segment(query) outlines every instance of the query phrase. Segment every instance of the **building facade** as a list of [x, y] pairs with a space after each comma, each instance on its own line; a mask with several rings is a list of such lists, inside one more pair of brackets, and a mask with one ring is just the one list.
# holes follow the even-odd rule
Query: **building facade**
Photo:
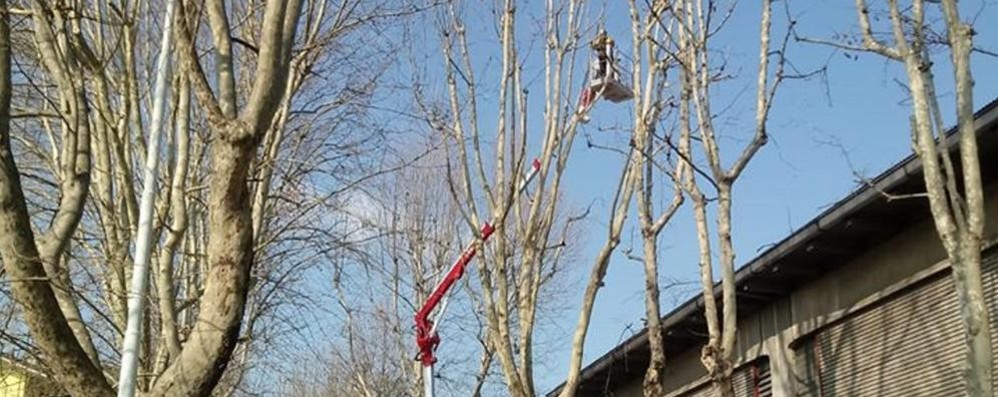
[[[841, 396], [949, 396], [962, 394], [961, 365], [966, 350], [951, 270], [934, 228], [926, 199], [889, 199], [885, 193], [897, 196], [924, 191], [920, 161], [910, 156], [839, 202], [757, 258], [742, 266], [736, 274], [738, 309], [737, 363], [733, 381], [738, 397], [793, 396], [824, 397]], [[714, 395], [700, 361], [700, 348], [705, 342], [706, 329], [701, 298], [691, 299], [664, 317], [668, 396], [695, 397]], [[984, 280], [993, 344], [998, 352], [998, 160], [998, 105], [994, 102], [977, 112], [976, 124], [985, 188], [987, 221], [984, 256]], [[641, 384], [649, 358], [647, 335], [642, 331], [584, 368], [578, 396], [642, 396]], [[956, 143], [951, 135], [945, 144], [955, 153]], [[560, 387], [547, 395], [558, 395]]]
[[12, 358], [0, 355], [0, 397], [68, 397], [67, 393], [49, 377], [37, 370], [33, 366]]

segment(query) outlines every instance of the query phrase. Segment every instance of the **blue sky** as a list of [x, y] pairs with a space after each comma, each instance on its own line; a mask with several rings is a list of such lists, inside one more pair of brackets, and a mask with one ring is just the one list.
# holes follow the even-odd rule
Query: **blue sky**
[[[739, 266], [782, 239], [858, 186], [854, 172], [872, 177], [910, 153], [908, 126], [909, 105], [900, 83], [906, 80], [899, 65], [872, 54], [847, 53], [820, 45], [791, 42], [788, 58], [801, 72], [828, 66], [825, 78], [787, 81], [778, 93], [769, 123], [770, 142], [753, 160], [734, 189], [733, 235]], [[629, 136], [612, 128], [625, 131], [630, 127], [631, 103], [615, 104], [600, 102], [592, 113], [593, 121], [581, 129], [564, 182], [567, 205], [578, 209], [594, 203], [593, 214], [587, 221], [579, 260], [568, 265], [568, 273], [560, 282], [562, 308], [555, 317], [547, 318], [538, 338], [539, 357], [535, 369], [537, 392], [544, 393], [565, 379], [571, 335], [578, 315], [577, 308], [594, 258], [606, 235], [607, 210], [620, 173], [621, 159], [617, 154], [586, 147], [584, 135], [604, 144], [624, 146]], [[714, 110], [726, 108], [715, 124], [722, 141], [722, 156], [730, 163], [751, 135], [754, 123], [754, 77], [757, 66], [759, 2], [741, 1], [726, 28], [714, 41], [714, 50], [725, 54], [733, 79], [717, 86], [713, 98]], [[586, 347], [585, 364], [592, 361], [641, 328], [644, 309], [642, 297], [643, 271], [639, 263], [626, 259], [620, 252], [632, 246], [633, 226], [628, 226], [596, 303]], [[475, 58], [484, 131], [490, 131], [494, 118], [498, 50], [490, 1], [469, 2], [465, 8], [472, 54]], [[856, 31], [856, 15], [851, 0], [775, 2], [774, 42], [778, 41], [787, 25], [784, 6], [788, 4], [800, 34], [825, 39]], [[659, 256], [662, 282], [695, 280], [697, 249], [690, 213], [684, 209], [661, 235]], [[533, 81], [531, 101], [540, 105], [543, 91], [543, 54], [538, 50], [543, 2], [534, 0], [518, 9], [522, 57], [529, 57], [524, 70], [525, 79]], [[607, 31], [618, 40], [618, 47], [629, 53], [630, 29], [626, 1], [606, 0], [589, 4], [589, 27], [597, 27], [603, 14]], [[434, 19], [428, 18], [415, 35], [410, 54], [415, 64], [425, 65], [425, 75], [439, 77], [440, 58]], [[974, 55], [975, 105], [979, 107], [998, 97], [997, 58]], [[952, 77], [944, 52], [936, 51], [937, 88], [948, 125], [953, 119]], [[963, 17], [980, 21], [998, 21], [998, 0], [961, 2]], [[978, 23], [975, 44], [990, 50], [998, 50], [998, 25]], [[697, 293], [697, 285], [685, 285], [662, 293], [664, 312]], [[542, 110], [538, 107], [531, 117], [537, 129]], [[445, 88], [431, 86], [426, 91], [439, 95]], [[939, 16], [930, 10], [930, 21]]]

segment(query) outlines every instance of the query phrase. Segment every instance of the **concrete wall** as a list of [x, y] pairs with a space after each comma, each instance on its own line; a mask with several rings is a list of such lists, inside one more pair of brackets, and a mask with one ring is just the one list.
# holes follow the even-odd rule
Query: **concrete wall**
[[[794, 395], [794, 353], [790, 346], [797, 339], [859, 309], [875, 303], [915, 282], [945, 269], [945, 256], [931, 220], [926, 220], [818, 279], [800, 286], [789, 296], [770, 305], [747, 318], [740, 319], [738, 339], [739, 365], [768, 355], [773, 379], [773, 393], [777, 397]], [[698, 349], [691, 349], [682, 355], [667, 358], [668, 365], [666, 385], [672, 396], [706, 381]], [[998, 236], [998, 185], [988, 187], [986, 194], [988, 198], [986, 212], [992, 215], [988, 223], [985, 241], [994, 241]], [[615, 391], [612, 396], [641, 396], [641, 377], [632, 384]]]
[[22, 397], [24, 394], [27, 381], [21, 374], [11, 371], [4, 371], [0, 367], [0, 397]]

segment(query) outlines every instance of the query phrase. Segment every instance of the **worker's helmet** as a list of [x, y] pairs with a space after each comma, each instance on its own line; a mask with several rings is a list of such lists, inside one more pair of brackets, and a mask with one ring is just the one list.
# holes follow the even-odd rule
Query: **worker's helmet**
[[607, 45], [614, 46], [614, 41], [608, 34], [604, 28], [601, 28], [595, 38], [591, 42], [590, 44], [593, 50], [604, 50]]

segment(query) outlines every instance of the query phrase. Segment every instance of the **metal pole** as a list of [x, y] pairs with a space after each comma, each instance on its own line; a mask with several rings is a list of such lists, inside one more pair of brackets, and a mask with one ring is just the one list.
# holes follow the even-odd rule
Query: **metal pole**
[[144, 296], [147, 288], [149, 260], [152, 244], [152, 224], [156, 186], [156, 177], [158, 166], [160, 137], [163, 127], [170, 75], [170, 53], [174, 7], [174, 0], [169, 0], [167, 5], [160, 51], [157, 61], [157, 70], [154, 88], [153, 106], [144, 176], [144, 184], [141, 199], [138, 229], [135, 245], [133, 275], [127, 302], [128, 309], [126, 330], [125, 330], [119, 379], [118, 397], [131, 397], [135, 395], [141, 325], [144, 307]]
[[434, 397], [434, 391], [433, 368], [433, 364], [423, 367], [424, 387], [424, 397]]

